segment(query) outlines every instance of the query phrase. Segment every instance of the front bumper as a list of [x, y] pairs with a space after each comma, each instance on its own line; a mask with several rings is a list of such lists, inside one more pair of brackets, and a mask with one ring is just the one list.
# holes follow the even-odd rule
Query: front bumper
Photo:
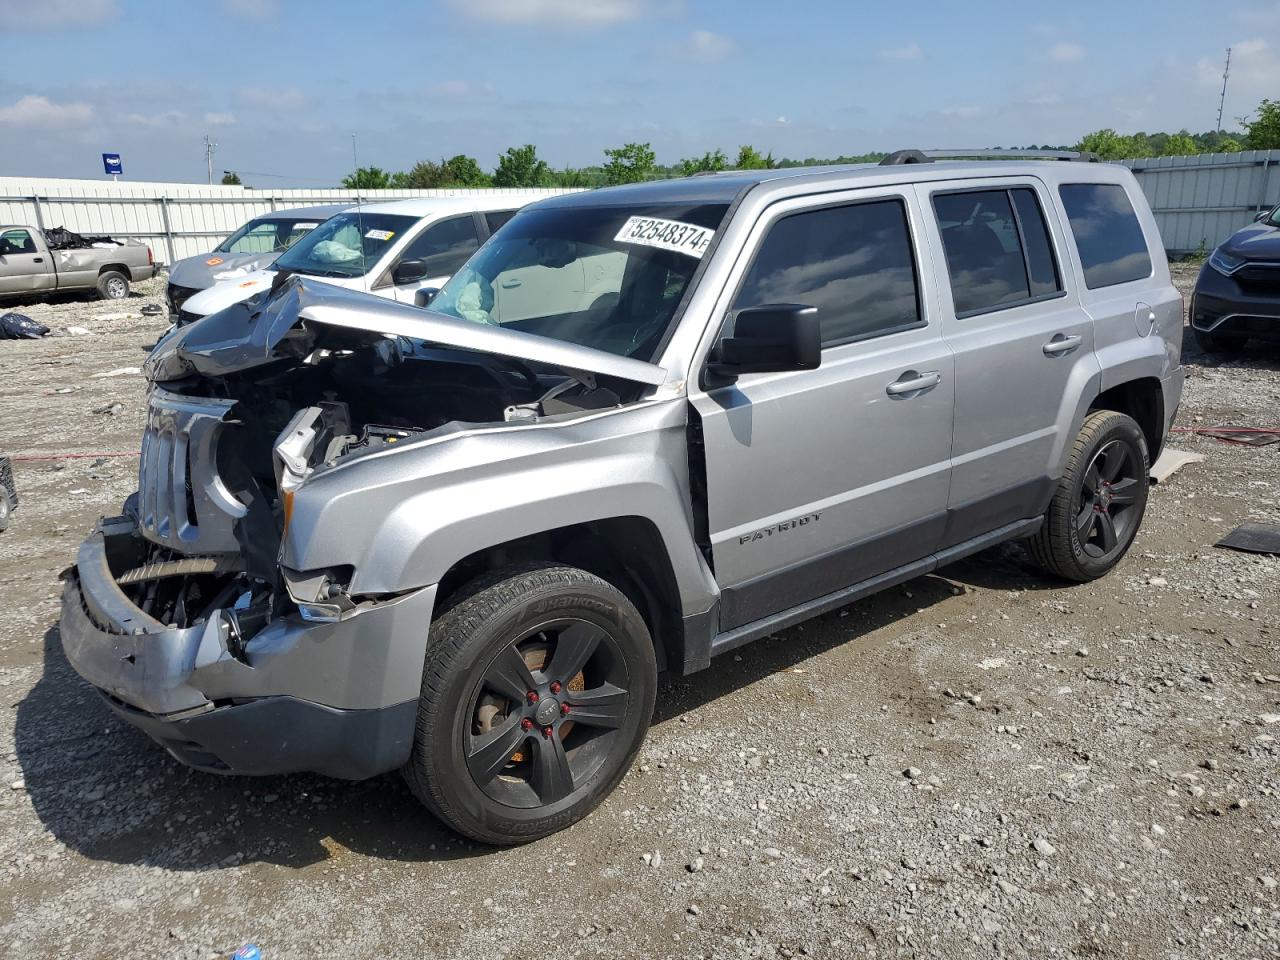
[[1280, 266], [1252, 265], [1228, 277], [1207, 264], [1201, 269], [1191, 301], [1190, 321], [1193, 328], [1207, 333], [1280, 342]]
[[82, 546], [64, 589], [60, 630], [65, 653], [74, 670], [100, 691], [118, 714], [153, 737], [181, 761], [209, 771], [255, 774], [312, 771], [346, 779], [361, 779], [399, 767], [409, 758], [435, 588], [428, 587], [386, 602], [367, 605], [338, 623], [313, 624], [291, 615], [273, 621], [246, 642], [238, 657], [227, 644], [234, 618], [220, 610], [201, 625], [179, 628], [160, 623], [135, 606], [115, 580], [124, 568], [135, 565], [140, 539], [132, 518], [103, 520]]

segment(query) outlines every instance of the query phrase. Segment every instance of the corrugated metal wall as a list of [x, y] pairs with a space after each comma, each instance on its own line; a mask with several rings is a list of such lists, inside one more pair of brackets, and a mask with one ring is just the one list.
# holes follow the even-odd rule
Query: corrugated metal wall
[[1237, 230], [1251, 222], [1257, 213], [1280, 204], [1280, 150], [1235, 153], [1141, 158], [1122, 162], [1134, 171], [1154, 212], [1166, 249], [1175, 255], [1193, 252], [1200, 248], [1211, 249]]
[[[356, 200], [355, 191], [340, 189], [293, 189], [255, 191], [235, 186], [0, 177], [0, 225], [29, 224], [44, 228], [62, 227], [87, 235], [107, 234], [119, 239], [134, 238], [150, 245], [157, 261], [165, 263], [206, 252], [250, 218], [272, 210]], [[552, 188], [538, 191], [495, 189], [402, 190], [361, 191], [361, 201], [370, 202], [409, 198], [527, 193], [532, 192], [550, 196], [573, 191]]]

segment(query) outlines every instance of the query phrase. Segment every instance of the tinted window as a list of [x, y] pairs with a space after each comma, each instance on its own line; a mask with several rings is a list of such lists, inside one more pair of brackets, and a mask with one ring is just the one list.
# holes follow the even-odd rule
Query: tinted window
[[429, 227], [410, 243], [400, 258], [401, 262], [408, 260], [423, 260], [427, 265], [426, 277], [448, 276], [456, 272], [480, 246], [474, 220], [470, 215], [442, 221]]
[[1011, 191], [1025, 254], [1031, 295], [1037, 297], [1051, 294], [1062, 290], [1057, 265], [1052, 248], [1049, 232], [1042, 210], [1034, 190], [1027, 188], [1019, 188]]
[[1124, 188], [1116, 184], [1062, 184], [1060, 192], [1084, 270], [1086, 285], [1092, 289], [1145, 278], [1151, 274], [1152, 264], [1141, 227]]
[[793, 214], [780, 220], [770, 228], [738, 294], [735, 308], [784, 303], [806, 304], [818, 309], [824, 347], [921, 324], [915, 267], [905, 207], [901, 200], [886, 200]]
[[489, 232], [493, 233], [508, 222], [519, 210], [514, 210], [492, 211], [484, 214]]
[[1030, 297], [1030, 289], [1012, 206], [1006, 190], [995, 190], [936, 195], [933, 201], [944, 244], [956, 315], [966, 315], [1026, 300]]

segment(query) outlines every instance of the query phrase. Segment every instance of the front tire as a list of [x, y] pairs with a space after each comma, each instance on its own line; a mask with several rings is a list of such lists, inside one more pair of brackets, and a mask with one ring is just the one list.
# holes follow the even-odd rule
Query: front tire
[[1086, 583], [1107, 574], [1123, 557], [1133, 542], [1145, 513], [1149, 487], [1149, 461], [1145, 437], [1135, 420], [1119, 412], [1099, 410], [1088, 415], [1076, 440], [1064, 472], [1040, 530], [1026, 542], [1033, 559], [1044, 571], [1067, 580]]
[[488, 844], [507, 845], [529, 842], [561, 830], [585, 816], [611, 792], [629, 769], [649, 727], [656, 693], [656, 664], [652, 639], [639, 612], [619, 590], [592, 574], [567, 566], [543, 565], [502, 571], [475, 583], [469, 594], [432, 624], [413, 750], [403, 773], [413, 793], [439, 818], [459, 833]]
[[11, 517], [12, 506], [8, 492], [0, 485], [0, 532], [3, 532], [9, 525]]
[[102, 299], [109, 300], [121, 300], [129, 297], [129, 280], [125, 275], [117, 271], [106, 271], [99, 276], [97, 286], [98, 292]]

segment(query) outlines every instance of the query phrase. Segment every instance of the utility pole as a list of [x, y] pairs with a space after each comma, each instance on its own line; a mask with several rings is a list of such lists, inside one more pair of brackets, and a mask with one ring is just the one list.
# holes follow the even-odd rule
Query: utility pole
[[207, 166], [207, 183], [212, 186], [213, 168], [213, 160], [214, 154], [218, 145], [210, 140], [207, 134], [204, 137], [205, 150]]
[[1222, 117], [1223, 113], [1228, 80], [1231, 55], [1231, 47], [1227, 48], [1226, 62], [1224, 69], [1222, 87], [1217, 115], [1216, 132], [1222, 133]]

